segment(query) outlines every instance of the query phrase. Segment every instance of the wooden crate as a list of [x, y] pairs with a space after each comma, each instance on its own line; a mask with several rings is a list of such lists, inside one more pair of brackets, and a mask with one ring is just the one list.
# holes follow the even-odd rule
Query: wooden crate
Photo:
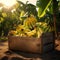
[[8, 36], [9, 49], [11, 50], [15, 50], [28, 52], [35, 53], [42, 53], [47, 52], [54, 49], [54, 36], [52, 32], [47, 32], [49, 33], [43, 33], [40, 38], [29, 37], [25, 37], [15, 36]]

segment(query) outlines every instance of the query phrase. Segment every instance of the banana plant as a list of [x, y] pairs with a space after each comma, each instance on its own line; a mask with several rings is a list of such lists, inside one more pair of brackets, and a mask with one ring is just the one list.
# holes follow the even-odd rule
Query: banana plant
[[58, 13], [58, 9], [57, 6], [58, 8], [57, 1], [58, 0], [37, 0], [37, 3], [36, 4], [38, 8], [38, 14], [39, 18], [43, 17], [46, 13], [47, 10], [51, 3], [53, 3], [53, 15], [54, 27], [55, 34], [57, 37], [56, 28], [56, 19], [57, 21], [56, 16], [57, 11]]
[[41, 17], [45, 15], [46, 11], [50, 4], [51, 4], [52, 0], [37, 0], [36, 4], [38, 8], [38, 16]]
[[[19, 9], [25, 12], [25, 13], [28, 12], [28, 16], [30, 14], [37, 15], [37, 13], [36, 6], [30, 3], [27, 3], [30, 1], [26, 1], [26, 3], [20, 2], [22, 1], [17, 1], [19, 4]], [[34, 11], [33, 12], [33, 10], [34, 10]]]

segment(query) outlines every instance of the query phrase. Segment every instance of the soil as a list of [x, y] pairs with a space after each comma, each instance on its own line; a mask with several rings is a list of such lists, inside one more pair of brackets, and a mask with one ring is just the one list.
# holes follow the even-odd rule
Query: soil
[[56, 46], [58, 47], [54, 48], [56, 49], [47, 53], [41, 54], [36, 54], [24, 52], [18, 51], [20, 52], [16, 51], [13, 51], [8, 49], [9, 45], [8, 47], [8, 41], [0, 42], [0, 60], [60, 60], [60, 40], [56, 40]]

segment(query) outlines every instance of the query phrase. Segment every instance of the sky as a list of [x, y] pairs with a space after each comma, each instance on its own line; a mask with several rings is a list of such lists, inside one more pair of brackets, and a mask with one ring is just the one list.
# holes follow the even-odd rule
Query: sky
[[[0, 3], [2, 3], [8, 6], [10, 5], [14, 5], [16, 2], [16, 0], [0, 0]], [[36, 5], [36, 1], [38, 0], [19, 0], [25, 3], [27, 2], [25, 1], [29, 1], [29, 3], [31, 3], [35, 5]]]
[[35, 5], [36, 5], [36, 1], [38, 0], [19, 0], [23, 2], [29, 1], [29, 3], [31, 3]]

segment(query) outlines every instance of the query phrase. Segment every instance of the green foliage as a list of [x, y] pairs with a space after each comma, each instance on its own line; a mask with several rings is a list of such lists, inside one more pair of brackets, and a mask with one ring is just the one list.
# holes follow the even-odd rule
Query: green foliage
[[3, 17], [7, 17], [7, 14], [6, 13], [2, 13], [2, 15]]
[[16, 29], [17, 25], [21, 23], [20, 22], [19, 18], [17, 14], [17, 12], [13, 12], [13, 13], [10, 11], [4, 12], [6, 11], [2, 11], [0, 15], [1, 15], [0, 20], [0, 36], [7, 36], [9, 31], [12, 29]]
[[32, 4], [27, 4], [26, 8], [26, 12], [28, 12], [28, 15], [33, 14], [35, 17], [37, 15], [36, 6], [35, 6]]
[[37, 4], [36, 2], [38, 9], [38, 15], [39, 17], [43, 17], [44, 16], [46, 11], [50, 4], [52, 0], [37, 0]]

